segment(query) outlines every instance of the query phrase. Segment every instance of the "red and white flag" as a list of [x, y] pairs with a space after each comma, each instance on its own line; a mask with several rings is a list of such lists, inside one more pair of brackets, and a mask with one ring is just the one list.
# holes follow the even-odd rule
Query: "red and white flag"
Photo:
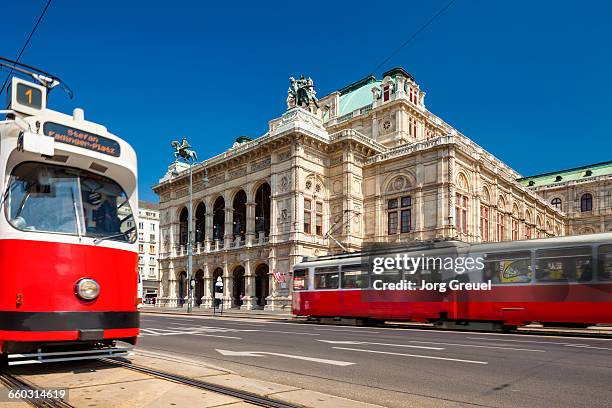
[[275, 281], [281, 283], [286, 281], [285, 276], [286, 275], [280, 272], [275, 272], [277, 271], [273, 272], [273, 277]]

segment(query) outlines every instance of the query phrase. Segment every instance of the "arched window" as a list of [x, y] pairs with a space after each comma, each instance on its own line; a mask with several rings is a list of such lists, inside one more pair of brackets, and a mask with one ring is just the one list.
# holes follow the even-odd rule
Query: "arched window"
[[240, 190], [235, 196], [233, 202], [233, 227], [232, 236], [240, 236], [240, 240], [244, 240], [245, 236], [246, 228], [246, 204], [247, 198], [246, 194], [244, 190]]
[[505, 217], [504, 213], [498, 211], [497, 216], [497, 234], [496, 238], [499, 243], [505, 239]]
[[195, 239], [196, 243], [200, 243], [204, 242], [205, 238], [206, 216], [206, 207], [204, 203], [199, 203], [196, 208], [195, 215]]
[[562, 203], [561, 199], [557, 197], [552, 200], [551, 203], [554, 207], [560, 210], [561, 208]]
[[581, 200], [581, 212], [585, 212], [592, 211], [593, 205], [593, 198], [591, 194], [590, 193], [586, 193], [582, 195]]
[[255, 200], [256, 204], [255, 211], [255, 233], [264, 232], [265, 237], [270, 235], [270, 203], [271, 189], [269, 183], [264, 183], [255, 191]]
[[183, 208], [180, 213], [179, 218], [179, 244], [182, 245], [186, 245], [188, 242], [188, 212], [187, 208]]
[[531, 213], [528, 209], [525, 212], [525, 239], [531, 239], [532, 237], [532, 222]]
[[536, 216], [536, 234], [538, 238], [544, 237], [543, 236], [543, 229], [541, 217], [539, 216], [540, 215]]
[[224, 240], [225, 228], [225, 203], [224, 198], [220, 196], [215, 201], [213, 207], [213, 239], [221, 242]]
[[505, 199], [501, 196], [499, 196], [498, 201], [498, 205], [496, 229], [496, 241], [500, 242], [505, 240], [505, 228], [506, 218], [504, 212], [503, 212], [506, 206]]
[[481, 205], [480, 210], [480, 222], [481, 234], [481, 238], [483, 242], [489, 241], [489, 207], [485, 205]]
[[455, 214], [456, 228], [457, 226], [458, 231], [467, 234], [468, 230], [468, 219], [467, 221], [468, 213], [468, 197], [460, 193], [456, 193]]
[[485, 242], [489, 241], [489, 225], [490, 213], [489, 209], [490, 195], [488, 190], [485, 185], [482, 190], [480, 201], [481, 201], [480, 210], [480, 229], [481, 241]]

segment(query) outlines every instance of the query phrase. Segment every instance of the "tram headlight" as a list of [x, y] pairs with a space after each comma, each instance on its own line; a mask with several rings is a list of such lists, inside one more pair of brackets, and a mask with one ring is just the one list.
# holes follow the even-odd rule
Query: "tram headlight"
[[84, 278], [77, 282], [76, 287], [76, 293], [81, 299], [86, 300], [93, 300], [98, 297], [100, 288], [98, 283], [94, 279]]

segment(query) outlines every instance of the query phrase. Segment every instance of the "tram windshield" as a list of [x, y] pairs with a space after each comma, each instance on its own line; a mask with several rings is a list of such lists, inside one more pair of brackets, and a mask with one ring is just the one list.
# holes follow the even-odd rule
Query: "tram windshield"
[[28, 162], [19, 165], [13, 170], [8, 187], [3, 198], [5, 213], [12, 226], [20, 230], [69, 234], [129, 242], [134, 242], [136, 237], [134, 217], [126, 194], [118, 184], [110, 179], [84, 170], [32, 162]]

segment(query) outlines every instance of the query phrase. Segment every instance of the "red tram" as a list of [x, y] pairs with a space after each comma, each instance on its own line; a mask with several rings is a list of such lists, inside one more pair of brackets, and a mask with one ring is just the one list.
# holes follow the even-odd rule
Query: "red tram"
[[[612, 233], [597, 234], [494, 243], [470, 244], [453, 241], [423, 244], [406, 247], [401, 251], [412, 257], [471, 258], [476, 266], [479, 258], [483, 262], [468, 272], [451, 276], [438, 268], [421, 268], [413, 271], [391, 270], [375, 275], [370, 268], [372, 253], [355, 253], [306, 259], [293, 267], [293, 314], [316, 318], [347, 318], [360, 320], [434, 322], [446, 327], [467, 326], [489, 328], [510, 328], [534, 322], [552, 325], [581, 326], [603, 323], [612, 323]], [[398, 283], [411, 281], [415, 288], [438, 282], [449, 283], [453, 276], [461, 282], [491, 283], [490, 290], [402, 290]], [[384, 287], [388, 290], [380, 290], [384, 283], [393, 283]]]
[[125, 354], [128, 349], [115, 344], [119, 340], [135, 345], [139, 333], [137, 250], [136, 238], [137, 190], [137, 165], [135, 152], [129, 144], [108, 132], [104, 126], [85, 120], [83, 111], [76, 108], [72, 117], [46, 108], [47, 92], [60, 82], [57, 78], [27, 65], [1, 62], [19, 73], [39, 81], [35, 83], [13, 76], [10, 89], [10, 110], [0, 111], [6, 118], [0, 122], [0, 173], [3, 183], [0, 222], [0, 364], [70, 360]]

